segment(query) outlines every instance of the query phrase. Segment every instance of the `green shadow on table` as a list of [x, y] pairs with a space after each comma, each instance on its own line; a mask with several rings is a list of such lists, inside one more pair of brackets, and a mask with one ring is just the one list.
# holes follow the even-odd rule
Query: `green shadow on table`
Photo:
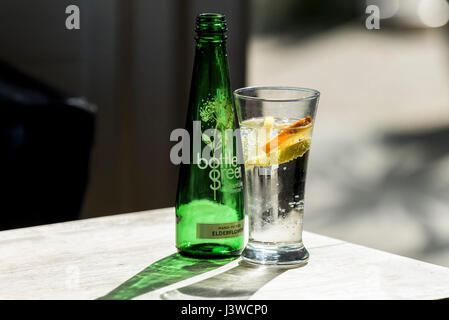
[[102, 297], [98, 298], [100, 300], [127, 300], [158, 289], [193, 277], [213, 270], [223, 266], [235, 260], [237, 258], [217, 259], [197, 259], [186, 257], [176, 253], [157, 261], [149, 266]]
[[208, 299], [235, 299], [243, 300], [248, 299], [258, 291], [263, 286], [290, 268], [291, 267], [261, 266], [251, 265], [241, 260], [237, 266], [222, 273], [190, 285], [177, 289], [166, 292], [160, 295], [160, 298], [164, 300], [176, 300], [187, 299], [192, 300], [199, 299], [203, 300]]

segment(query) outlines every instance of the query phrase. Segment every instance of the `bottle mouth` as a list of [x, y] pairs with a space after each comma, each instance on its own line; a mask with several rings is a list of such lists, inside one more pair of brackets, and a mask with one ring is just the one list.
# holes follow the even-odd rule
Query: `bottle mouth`
[[226, 18], [223, 14], [215, 13], [202, 13], [197, 16], [196, 20], [196, 24], [195, 31], [199, 34], [205, 34], [205, 35], [209, 34], [213, 35], [214, 34], [225, 33], [227, 30]]

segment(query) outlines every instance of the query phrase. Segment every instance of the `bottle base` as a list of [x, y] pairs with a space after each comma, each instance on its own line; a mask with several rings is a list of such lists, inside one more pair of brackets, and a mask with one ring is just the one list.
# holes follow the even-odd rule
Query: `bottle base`
[[302, 243], [285, 245], [271, 245], [256, 243], [249, 243], [243, 252], [242, 256], [244, 261], [254, 264], [273, 265], [296, 266], [301, 266], [307, 264], [309, 257], [309, 253]]
[[210, 259], [222, 259], [240, 256], [243, 250], [244, 249], [240, 249], [236, 250], [232, 247], [227, 245], [212, 243], [205, 243], [201, 244], [197, 244], [183, 247], [177, 247], [179, 253], [184, 256], [193, 258]]

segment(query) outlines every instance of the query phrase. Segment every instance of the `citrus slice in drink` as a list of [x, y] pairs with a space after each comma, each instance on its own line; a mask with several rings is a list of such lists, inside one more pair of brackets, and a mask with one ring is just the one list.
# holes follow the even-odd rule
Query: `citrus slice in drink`
[[274, 149], [281, 146], [283, 143], [292, 138], [299, 136], [305, 137], [305, 136], [310, 130], [312, 126], [312, 116], [308, 116], [296, 122], [284, 129], [275, 137], [264, 145], [262, 149], [268, 154]]
[[[306, 122], [301, 120], [283, 129], [277, 136], [272, 139], [267, 140], [263, 142], [262, 146], [252, 146], [251, 151], [245, 162], [245, 166], [249, 167], [254, 166], [270, 166], [287, 162], [302, 156], [309, 150], [311, 142], [310, 136], [309, 134], [313, 126], [312, 121], [306, 118]], [[257, 134], [259, 139], [263, 141], [263, 137], [269, 137], [270, 135], [265, 135], [264, 129], [260, 130], [255, 130], [253, 134]], [[264, 120], [264, 124], [271, 121]], [[265, 128], [270, 127], [264, 125]], [[267, 148], [270, 151], [266, 152]], [[304, 126], [299, 125], [304, 124]]]
[[291, 139], [279, 146], [278, 157], [278, 162], [279, 164], [287, 162], [302, 156], [310, 149], [311, 139], [305, 139], [299, 140], [295, 139]]
[[294, 139], [290, 139], [282, 144], [276, 149], [267, 154], [262, 152], [258, 156], [254, 157], [248, 157], [245, 163], [245, 167], [260, 166], [269, 166], [273, 165], [280, 164], [290, 161], [302, 156], [309, 150], [311, 143], [311, 139], [306, 138], [300, 140]]

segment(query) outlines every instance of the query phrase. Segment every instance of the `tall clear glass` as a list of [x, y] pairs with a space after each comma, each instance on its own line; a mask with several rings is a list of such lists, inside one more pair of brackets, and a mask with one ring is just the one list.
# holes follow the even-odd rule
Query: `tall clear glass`
[[317, 90], [292, 87], [246, 87], [234, 91], [234, 95], [238, 121], [240, 126], [245, 167], [245, 212], [247, 213], [249, 226], [248, 243], [243, 253], [243, 259], [249, 262], [261, 264], [290, 265], [299, 265], [307, 263], [309, 255], [302, 241], [304, 206], [304, 193], [308, 159], [315, 117], [320, 94]]

